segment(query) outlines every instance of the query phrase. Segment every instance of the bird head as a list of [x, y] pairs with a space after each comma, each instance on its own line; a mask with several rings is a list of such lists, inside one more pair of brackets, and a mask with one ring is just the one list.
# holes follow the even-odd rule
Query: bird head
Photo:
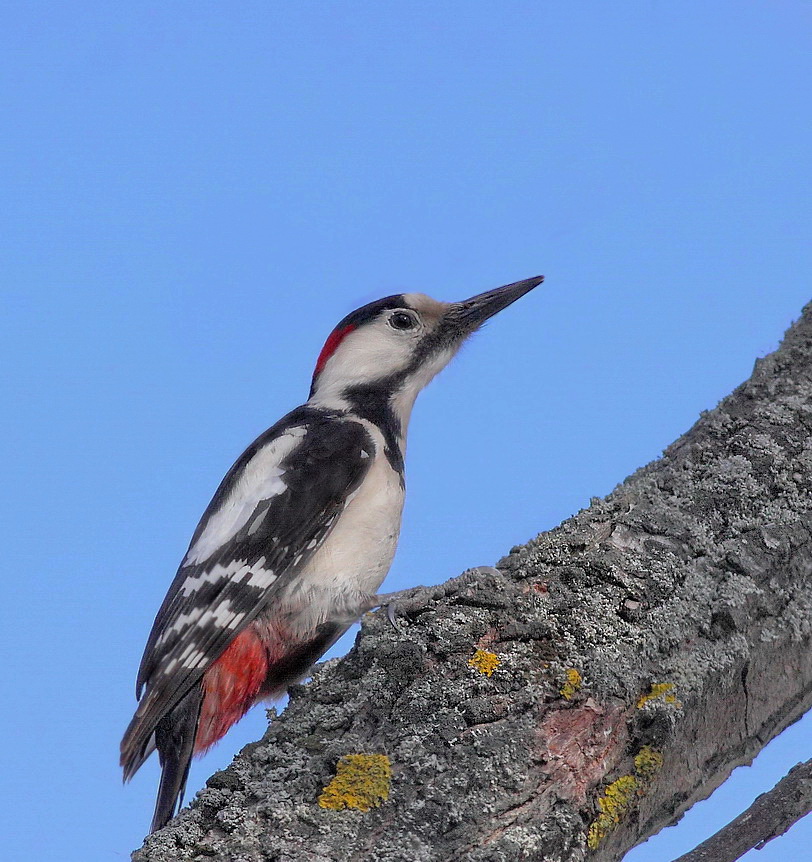
[[540, 284], [544, 277], [538, 276], [485, 292], [459, 302], [440, 302], [420, 293], [396, 294], [364, 305], [341, 320], [326, 340], [317, 360], [312, 382], [310, 402], [327, 406], [352, 405], [361, 397], [375, 392], [399, 403], [402, 411], [409, 412], [417, 394], [453, 357], [467, 338], [489, 319]]

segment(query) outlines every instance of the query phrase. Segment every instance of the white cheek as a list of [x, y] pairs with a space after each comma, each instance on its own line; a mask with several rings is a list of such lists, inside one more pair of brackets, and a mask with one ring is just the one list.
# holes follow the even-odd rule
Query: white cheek
[[375, 376], [388, 376], [406, 367], [411, 358], [414, 338], [374, 330], [366, 334], [370, 337], [349, 342], [342, 357], [345, 374], [355, 374], [359, 379], [368, 380]]
[[415, 342], [420, 336], [419, 332], [414, 335], [394, 332], [384, 321], [363, 327], [348, 335], [325, 365], [317, 381], [318, 394], [332, 393], [354, 385], [388, 377], [406, 368], [411, 360]]

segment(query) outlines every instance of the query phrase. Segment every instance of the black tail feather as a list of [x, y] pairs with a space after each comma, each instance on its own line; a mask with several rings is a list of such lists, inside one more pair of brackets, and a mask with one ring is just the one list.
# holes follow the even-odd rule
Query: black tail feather
[[161, 828], [174, 816], [183, 796], [191, 762], [203, 696], [202, 684], [198, 684], [175, 706], [173, 710], [158, 723], [155, 733], [155, 741], [162, 769], [162, 773], [153, 820], [149, 831], [154, 832]]

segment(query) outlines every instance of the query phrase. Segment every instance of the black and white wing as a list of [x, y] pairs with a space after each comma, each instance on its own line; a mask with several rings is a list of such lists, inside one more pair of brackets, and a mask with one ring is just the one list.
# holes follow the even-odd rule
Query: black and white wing
[[126, 778], [134, 773], [152, 749], [151, 737], [158, 722], [184, 697], [231, 642], [272, 600], [279, 587], [310, 558], [323, 542], [353, 491], [358, 488], [374, 456], [374, 442], [362, 424], [331, 412], [301, 406], [259, 437], [241, 456], [223, 480], [194, 533], [191, 544], [155, 620], [139, 670], [136, 693], [140, 697], [145, 685], [147, 690], [121, 745]]

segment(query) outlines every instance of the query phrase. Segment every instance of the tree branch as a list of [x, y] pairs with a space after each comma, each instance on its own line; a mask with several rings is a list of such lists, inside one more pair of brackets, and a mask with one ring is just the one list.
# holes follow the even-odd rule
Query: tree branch
[[759, 796], [747, 810], [693, 850], [679, 857], [675, 862], [734, 862], [752, 848], [760, 849], [772, 839], [784, 834], [794, 823], [812, 810], [812, 760], [797, 765], [771, 790]]
[[502, 559], [497, 568], [447, 584], [444, 596], [411, 613], [396, 632], [381, 613], [367, 616], [351, 653], [318, 669], [309, 685], [295, 687], [285, 713], [272, 721], [262, 740], [246, 747], [227, 770], [214, 775], [192, 805], [134, 855], [137, 862], [179, 862], [212, 858], [240, 860], [436, 860], [581, 862], [613, 862], [707, 795], [812, 705], [812, 597], [808, 588], [812, 556], [812, 304], [775, 353], [757, 362], [753, 375], [653, 463], [638, 471], [604, 499]]

